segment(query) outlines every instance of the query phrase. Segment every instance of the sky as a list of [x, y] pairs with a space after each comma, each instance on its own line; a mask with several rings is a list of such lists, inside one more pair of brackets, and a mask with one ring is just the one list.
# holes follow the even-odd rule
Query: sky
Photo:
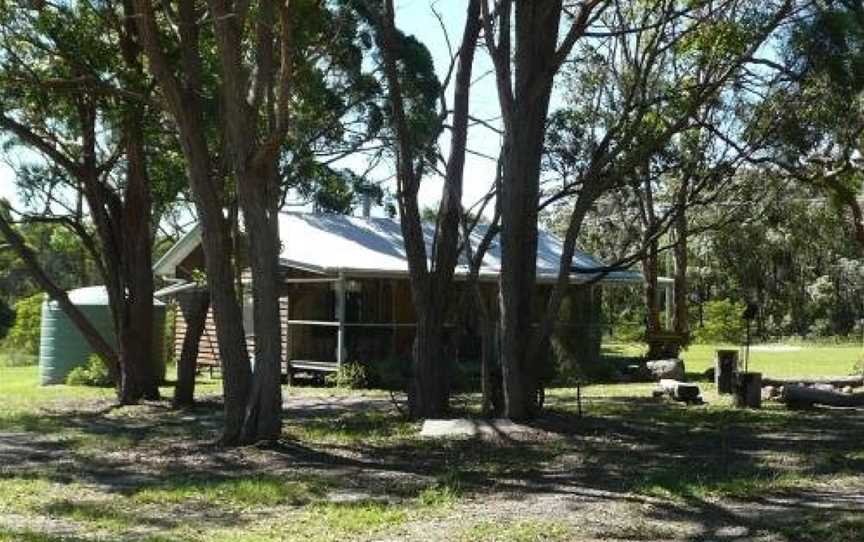
[[[396, 24], [405, 34], [413, 34], [430, 50], [440, 79], [444, 78], [450, 64], [450, 53], [444, 32], [432, 11], [432, 5], [439, 12], [451, 44], [455, 49], [459, 45], [466, 16], [466, 2], [451, 0], [397, 0]], [[471, 115], [497, 124], [500, 117], [495, 80], [491, 62], [483, 47], [478, 47], [472, 74], [474, 82], [471, 89]], [[485, 195], [489, 189], [495, 174], [496, 165], [493, 160], [469, 153], [466, 157], [463, 204], [470, 205]], [[497, 157], [501, 142], [499, 134], [480, 126], [470, 128], [468, 142], [469, 149], [483, 155]], [[427, 179], [421, 186], [420, 198], [423, 205], [431, 205], [440, 200], [441, 181]], [[441, 142], [445, 155], [449, 150], [447, 143], [449, 138], [445, 132]], [[448, 101], [452, 105], [452, 87], [448, 95]]]
[[[453, 0], [396, 0], [396, 25], [407, 34], [413, 34], [428, 47], [433, 57], [439, 78], [443, 79], [450, 65], [450, 52], [441, 25], [433, 14], [431, 5], [439, 12], [453, 48], [458, 47], [466, 14], [466, 2]], [[475, 82], [472, 88], [471, 111], [473, 116], [495, 122], [499, 116], [495, 86], [490, 60], [481, 47], [475, 58], [474, 76]], [[467, 205], [472, 204], [487, 192], [495, 173], [495, 162], [469, 153], [466, 160], [464, 197], [463, 202]], [[501, 138], [495, 133], [483, 127], [473, 127], [469, 133], [469, 148], [478, 153], [490, 156], [497, 156]], [[17, 208], [23, 204], [16, 194], [13, 171], [6, 162], [10, 156], [0, 156], [0, 198], [10, 199]], [[420, 198], [422, 206], [433, 206], [439, 201], [442, 184], [439, 179], [427, 179], [421, 185]], [[359, 157], [343, 162], [348, 167], [361, 171], [365, 169], [365, 159]], [[447, 145], [448, 138], [446, 132], [441, 141], [445, 157], [449, 149]], [[380, 179], [390, 178], [389, 171], [380, 170], [375, 173]], [[447, 100], [452, 104], [452, 88]], [[21, 157], [11, 157], [12, 162], [16, 161]]]
[[4, 163], [0, 161], [0, 199], [6, 199], [15, 203], [18, 202], [17, 196], [15, 192], [14, 181], [14, 172]]

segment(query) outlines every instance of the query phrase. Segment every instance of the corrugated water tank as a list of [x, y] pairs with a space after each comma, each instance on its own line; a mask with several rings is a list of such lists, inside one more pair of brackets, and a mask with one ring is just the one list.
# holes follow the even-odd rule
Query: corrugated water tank
[[[63, 384], [73, 368], [84, 365], [94, 352], [87, 341], [64, 311], [60, 308], [59, 304], [46, 298], [42, 306], [41, 330], [39, 356], [40, 378], [41, 385]], [[116, 344], [107, 290], [104, 286], [94, 286], [69, 291], [68, 295], [71, 301], [112, 346]], [[154, 345], [153, 352], [160, 374], [164, 375], [165, 353], [164, 344], [166, 308], [164, 303], [154, 299]]]

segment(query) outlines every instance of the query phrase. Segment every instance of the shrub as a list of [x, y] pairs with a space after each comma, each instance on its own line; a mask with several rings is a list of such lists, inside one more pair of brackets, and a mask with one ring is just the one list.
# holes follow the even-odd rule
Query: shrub
[[410, 375], [411, 361], [394, 358], [389, 358], [383, 360], [372, 362], [367, 368], [370, 387], [388, 390], [397, 391], [405, 390]]
[[105, 364], [99, 356], [92, 354], [88, 359], [87, 364], [73, 369], [67, 376], [66, 383], [72, 386], [89, 386], [104, 387], [111, 386], [112, 382], [107, 368]]
[[352, 362], [341, 365], [337, 372], [327, 375], [326, 382], [329, 384], [350, 389], [366, 389], [369, 385], [369, 381], [368, 372], [366, 366], [358, 362]]
[[808, 337], [831, 338], [835, 338], [832, 322], [826, 318], [816, 318], [808, 328]]
[[15, 303], [15, 316], [14, 323], [3, 342], [4, 349], [13, 352], [34, 356], [38, 355], [41, 326], [41, 310], [43, 298], [43, 294], [38, 294], [21, 299]]
[[705, 312], [704, 325], [695, 331], [694, 338], [696, 342], [707, 343], [724, 343], [737, 344], [744, 341], [746, 332], [746, 323], [742, 316], [746, 307], [743, 303], [735, 302], [728, 299], [709, 301], [704, 308]]
[[0, 351], [0, 367], [20, 367], [36, 365], [38, 361], [38, 357], [33, 355], [19, 353], [12, 351]]
[[611, 328], [613, 342], [630, 343], [642, 342], [645, 338], [645, 323], [644, 319], [631, 318], [622, 319]]
[[482, 372], [482, 365], [480, 360], [460, 360], [450, 365], [450, 375], [451, 389], [456, 392], [464, 392], [479, 391], [481, 388]]

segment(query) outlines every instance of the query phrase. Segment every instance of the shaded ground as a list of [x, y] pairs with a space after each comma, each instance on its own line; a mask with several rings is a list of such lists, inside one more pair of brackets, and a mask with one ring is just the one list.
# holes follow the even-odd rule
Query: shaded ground
[[[325, 390], [300, 390], [285, 401], [285, 435], [277, 448], [218, 449], [213, 446], [221, 421], [218, 400], [188, 411], [174, 412], [161, 403], [114, 409], [107, 398], [31, 401], [2, 412], [7, 398], [0, 395], [0, 541], [109, 540], [189, 541], [342, 540], [685, 540], [847, 541], [864, 539], [864, 412], [844, 410], [790, 412], [775, 404], [759, 412], [735, 411], [708, 391], [709, 406], [686, 407], [649, 398], [650, 385], [593, 386], [585, 390], [585, 416], [577, 418], [574, 389], [550, 392], [550, 411], [528, 434], [494, 440], [420, 440], [416, 425], [403, 421], [385, 394], [330, 394]], [[460, 396], [456, 403], [470, 411], [476, 398]]]

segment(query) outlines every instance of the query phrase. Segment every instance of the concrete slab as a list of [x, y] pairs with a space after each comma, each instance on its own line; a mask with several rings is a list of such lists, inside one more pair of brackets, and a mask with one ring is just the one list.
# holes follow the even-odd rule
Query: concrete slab
[[469, 436], [507, 436], [535, 431], [530, 427], [515, 423], [508, 419], [495, 419], [489, 420], [477, 419], [460, 418], [456, 419], [429, 419], [425, 421], [419, 435], [423, 437], [439, 438]]

